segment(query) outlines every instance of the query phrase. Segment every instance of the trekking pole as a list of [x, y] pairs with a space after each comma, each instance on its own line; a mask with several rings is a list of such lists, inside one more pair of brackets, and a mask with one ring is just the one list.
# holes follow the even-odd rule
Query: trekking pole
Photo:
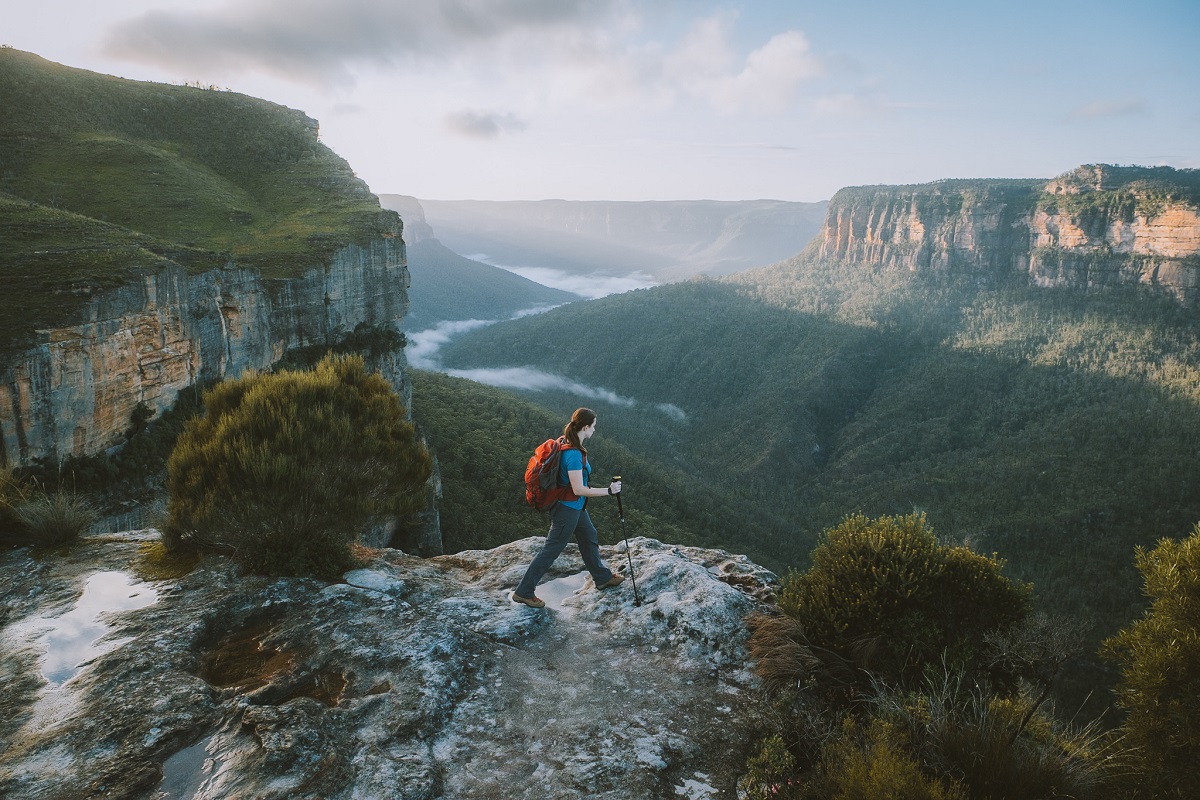
[[[625, 541], [629, 571], [635, 598], [635, 607], [640, 607], [641, 603], [636, 584], [636, 580], [632, 563], [630, 547], [626, 531], [620, 492], [616, 492], [616, 496], [620, 521], [624, 540]], [[611, 479], [615, 482], [621, 481], [621, 476], [617, 475]]]

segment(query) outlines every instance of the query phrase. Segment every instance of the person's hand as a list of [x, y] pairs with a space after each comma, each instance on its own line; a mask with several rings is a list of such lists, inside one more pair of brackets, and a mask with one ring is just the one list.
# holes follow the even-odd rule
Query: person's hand
[[621, 481], [614, 481], [610, 483], [608, 490], [610, 495], [614, 495], [620, 493], [622, 486]]

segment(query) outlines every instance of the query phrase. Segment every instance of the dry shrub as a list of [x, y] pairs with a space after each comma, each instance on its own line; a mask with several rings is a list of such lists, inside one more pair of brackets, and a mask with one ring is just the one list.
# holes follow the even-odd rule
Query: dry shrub
[[21, 503], [15, 509], [20, 531], [27, 540], [39, 547], [56, 547], [73, 542], [97, 521], [99, 515], [90, 502], [72, 492], [60, 490], [52, 493], [43, 493]]
[[808, 638], [801, 623], [789, 615], [758, 613], [748, 618], [747, 624], [750, 631], [749, 652], [755, 671], [770, 691], [779, 692], [811, 685], [826, 691], [843, 690], [869, 685], [870, 677], [866, 670], [873, 652], [874, 639], [866, 639], [844, 644], [837, 651], [815, 645]]

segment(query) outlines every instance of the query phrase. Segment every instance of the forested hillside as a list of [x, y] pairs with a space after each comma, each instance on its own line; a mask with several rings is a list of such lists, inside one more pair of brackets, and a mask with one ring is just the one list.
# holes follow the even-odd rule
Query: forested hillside
[[[444, 363], [455, 367], [531, 365], [637, 399], [633, 408], [597, 406], [606, 434], [648, 459], [688, 465], [716, 492], [718, 505], [768, 508], [784, 525], [769, 530], [736, 524], [706, 533], [728, 548], [749, 553], [777, 570], [803, 566], [818, 533], [854, 511], [877, 515], [923, 511], [940, 534], [1006, 558], [1015, 577], [1032, 581], [1039, 605], [1090, 619], [1095, 639], [1125, 625], [1143, 606], [1132, 558], [1133, 546], [1187, 533], [1200, 512], [1200, 341], [1195, 310], [1133, 288], [1095, 292], [1017, 288], [989, 291], [801, 259], [719, 281], [697, 281], [619, 295], [471, 333], [443, 350]], [[651, 407], [670, 402], [686, 413], [686, 422], [674, 422]], [[547, 397], [528, 396], [561, 412], [580, 398]]]
[[[445, 551], [488, 548], [529, 536], [544, 534], [549, 522], [548, 514], [536, 512], [524, 503], [523, 473], [529, 456], [540, 442], [559, 435], [567, 417], [505, 391], [439, 373], [414, 370], [414, 417], [438, 457], [444, 495], [439, 505]], [[733, 502], [737, 494], [713, 485], [689, 464], [666, 464], [652, 455], [645, 457], [632, 451], [633, 436], [601, 409], [596, 437], [588, 442], [589, 458], [602, 479], [619, 473], [625, 481], [626, 532], [631, 536], [647, 536], [668, 542], [706, 546], [719, 545], [723, 532], [747, 525], [751, 530], [749, 543], [766, 553], [759, 532], [782, 529], [783, 522], [770, 508]], [[589, 501], [589, 509], [605, 543], [614, 543], [622, 537], [615, 503], [604, 498]], [[561, 402], [570, 405], [570, 398], [561, 397]]]

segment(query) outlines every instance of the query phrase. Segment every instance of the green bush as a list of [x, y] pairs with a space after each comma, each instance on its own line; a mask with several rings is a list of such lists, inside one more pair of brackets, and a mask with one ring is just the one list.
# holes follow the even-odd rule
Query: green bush
[[791, 696], [791, 717], [762, 742], [758, 754], [750, 759], [739, 786], [748, 798], [809, 800], [890, 798], [988, 800], [1072, 797], [1082, 800], [1112, 797], [1117, 779], [1126, 762], [1119, 738], [1093, 724], [1080, 729], [1057, 721], [1030, 693], [1001, 698], [957, 673], [930, 671], [920, 689], [897, 689], [877, 684], [852, 707], [835, 708], [809, 693]]
[[286, 371], [270, 375], [251, 375], [219, 385], [205, 395], [206, 414], [189, 422], [168, 461], [169, 518], [163, 538], [170, 550], [186, 543], [231, 554], [249, 571], [273, 574], [332, 576], [353, 564], [350, 545], [366, 527], [383, 516], [405, 516], [425, 507], [425, 485], [432, 471], [430, 457], [417, 438], [398, 397], [384, 378], [367, 372], [361, 357], [327, 357], [311, 372]]
[[1200, 755], [1200, 524], [1195, 526], [1191, 535], [1181, 542], [1163, 538], [1153, 550], [1136, 549], [1136, 562], [1152, 605], [1144, 617], [1104, 643], [1104, 653], [1121, 664], [1122, 678], [1116, 689], [1117, 703], [1129, 713], [1124, 728], [1126, 742], [1134, 756], [1137, 777], [1130, 795], [1139, 797], [1178, 798], [1194, 796], [1197, 760]]
[[847, 719], [843, 734], [824, 746], [818, 771], [802, 798], [839, 800], [877, 800], [881, 798], [895, 798], [899, 800], [966, 800], [969, 796], [957, 784], [926, 773], [912, 751], [902, 733], [890, 723], [880, 720], [872, 720], [863, 731], [851, 719]]
[[757, 754], [749, 759], [746, 766], [748, 771], [739, 779], [739, 796], [744, 796], [750, 800], [789, 800], [800, 796], [801, 786], [796, 778], [797, 768], [797, 760], [789, 750], [782, 737], [778, 735], [772, 735], [763, 741]]
[[61, 490], [50, 493], [43, 493], [19, 504], [15, 509], [20, 531], [24, 537], [36, 546], [45, 547], [55, 547], [73, 542], [98, 519], [98, 514], [93, 506], [86, 500], [73, 492]]
[[784, 580], [779, 601], [781, 611], [798, 621], [811, 644], [840, 654], [851, 661], [862, 661], [864, 651], [873, 651], [867, 665], [876, 679], [891, 685], [916, 685], [926, 664], [942, 661], [973, 674], [982, 672], [987, 653], [985, 636], [1021, 622], [1030, 612], [1030, 588], [1001, 575], [1003, 561], [973, 553], [968, 547], [941, 545], [921, 514], [871, 519], [858, 513], [825, 533], [812, 555], [813, 566], [805, 573], [793, 573]]

